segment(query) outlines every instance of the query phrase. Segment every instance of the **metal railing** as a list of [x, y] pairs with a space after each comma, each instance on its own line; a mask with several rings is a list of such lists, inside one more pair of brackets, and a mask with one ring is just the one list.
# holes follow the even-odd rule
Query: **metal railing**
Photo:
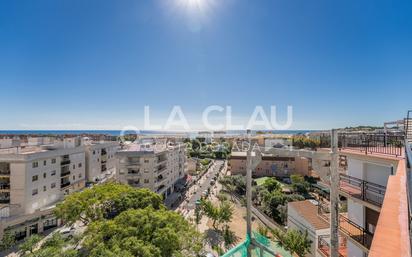
[[0, 190], [2, 190], [6, 189], [6, 190], [10, 189], [10, 184], [0, 184]]
[[[408, 200], [409, 218], [409, 235], [411, 250], [412, 252], [412, 173], [411, 175], [412, 169], [412, 138], [407, 138], [407, 140], [405, 140], [406, 163], [407, 181], [407, 196]], [[409, 118], [409, 112], [411, 112], [410, 110], [408, 113], [408, 120]], [[408, 125], [412, 126], [412, 123]]]
[[61, 173], [61, 177], [67, 176], [71, 174], [71, 171], [69, 170], [62, 170]]
[[401, 156], [403, 152], [404, 138], [404, 134], [378, 133], [339, 133], [339, 147], [342, 149], [347, 149], [356, 150], [366, 153], [364, 154], [373, 153], [384, 154], [388, 155]]
[[60, 162], [60, 163], [63, 167], [63, 165], [67, 165], [70, 164], [70, 160], [65, 159]]
[[380, 207], [383, 203], [384, 197], [386, 191], [386, 187], [375, 183], [370, 182], [344, 174], [340, 174], [340, 190], [352, 196], [364, 201], [371, 203]]
[[356, 241], [365, 247], [365, 248], [370, 249], [373, 237], [373, 234], [368, 231], [361, 226], [352, 221], [348, 218], [342, 215], [339, 215], [339, 227], [342, 232]]
[[70, 186], [70, 182], [66, 182], [61, 184], [61, 189], [65, 188], [69, 186]]
[[412, 140], [412, 110], [409, 110], [407, 113], [407, 117], [405, 121], [404, 122], [405, 135], [406, 139], [411, 140]]
[[[324, 255], [328, 257], [330, 256], [330, 246], [328, 242], [330, 237], [329, 235], [322, 235], [318, 237], [318, 248], [320, 252]], [[339, 241], [339, 250], [338, 255], [339, 257], [343, 257], [347, 256], [341, 253], [344, 251], [346, 252], [346, 249], [345, 250], [342, 248], [346, 248], [346, 239], [347, 238], [340, 238]]]

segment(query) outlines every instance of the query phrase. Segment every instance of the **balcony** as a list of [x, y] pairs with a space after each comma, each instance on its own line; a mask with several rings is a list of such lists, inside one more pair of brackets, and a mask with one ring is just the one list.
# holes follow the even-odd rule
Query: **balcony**
[[367, 250], [369, 250], [371, 246], [373, 237], [373, 234], [371, 233], [361, 226], [357, 224], [341, 213], [339, 216], [339, 228], [341, 232], [355, 241], [361, 245]]
[[163, 185], [160, 185], [157, 190], [158, 193], [160, 193], [163, 189], [167, 188]]
[[61, 167], [62, 166], [70, 164], [70, 160], [68, 159], [62, 159], [60, 163]]
[[380, 185], [357, 178], [343, 174], [340, 174], [340, 190], [345, 193], [351, 196], [372, 204], [376, 206], [380, 207], [382, 206], [386, 190], [385, 186]]
[[381, 154], [395, 156], [402, 156], [403, 152], [404, 140], [404, 136], [396, 134], [374, 133], [341, 133], [338, 140], [340, 148], [343, 149], [348, 149], [352, 150], [359, 151], [366, 154]]
[[[319, 236], [318, 239], [318, 249], [321, 254], [326, 257], [329, 257], [330, 255], [330, 243], [329, 245], [330, 240], [330, 236], [329, 235], [325, 235], [323, 236]], [[339, 244], [338, 253], [339, 257], [347, 257], [347, 239], [343, 237], [340, 237], [339, 240]]]
[[[340, 213], [339, 216], [339, 228], [342, 234], [346, 236], [351, 238], [362, 246], [363, 246], [365, 251], [369, 250], [370, 248], [373, 237], [373, 234], [368, 231], [348, 218], [346, 213]], [[329, 223], [330, 221], [330, 206], [326, 203], [321, 201], [318, 205], [318, 216], [320, 217]]]
[[156, 180], [156, 183], [161, 183], [166, 180], [166, 177], [161, 175], [159, 175]]
[[0, 192], [0, 204], [9, 204], [10, 202], [10, 193], [8, 192]]
[[67, 169], [65, 170], [62, 169], [61, 172], [61, 177], [65, 177], [70, 175], [71, 174], [70, 170]]
[[165, 155], [161, 155], [157, 157], [157, 165], [159, 165], [165, 162], [166, 160], [167, 162], [167, 157]]
[[64, 189], [70, 186], [70, 181], [65, 182], [61, 183], [61, 189]]
[[0, 170], [0, 177], [10, 177], [10, 170]]
[[10, 184], [9, 183], [7, 184], [0, 184], [0, 191], [10, 191]]
[[157, 168], [157, 173], [161, 173], [167, 169], [166, 165], [162, 165]]

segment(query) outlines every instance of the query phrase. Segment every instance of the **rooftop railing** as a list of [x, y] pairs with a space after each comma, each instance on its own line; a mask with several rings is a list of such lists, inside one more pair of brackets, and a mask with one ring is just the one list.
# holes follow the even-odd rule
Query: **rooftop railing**
[[397, 156], [401, 156], [403, 152], [404, 140], [404, 134], [375, 133], [339, 133], [339, 145], [341, 149], [348, 149], [360, 151], [366, 154], [376, 153]]
[[380, 207], [383, 203], [384, 197], [386, 191], [386, 187], [375, 183], [370, 182], [344, 174], [340, 174], [340, 190], [352, 196], [364, 201], [371, 203]]

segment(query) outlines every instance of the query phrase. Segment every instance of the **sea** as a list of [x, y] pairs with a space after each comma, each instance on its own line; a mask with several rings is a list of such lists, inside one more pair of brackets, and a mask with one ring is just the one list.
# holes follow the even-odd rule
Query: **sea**
[[[120, 130], [0, 130], [0, 135], [83, 135], [88, 134], [93, 135], [100, 134], [102, 135], [117, 136], [121, 135], [122, 131]], [[198, 135], [198, 131], [183, 132], [181, 131], [165, 131], [143, 130], [137, 131], [127, 131], [123, 134], [155, 135], [173, 135], [177, 134], [181, 135], [185, 135], [189, 137], [195, 137]], [[304, 134], [312, 132], [316, 132], [320, 130], [258, 130], [254, 131], [250, 131], [255, 135], [257, 131], [262, 132], [276, 134]], [[229, 130], [224, 132], [228, 135], [245, 135], [247, 131], [243, 130]]]

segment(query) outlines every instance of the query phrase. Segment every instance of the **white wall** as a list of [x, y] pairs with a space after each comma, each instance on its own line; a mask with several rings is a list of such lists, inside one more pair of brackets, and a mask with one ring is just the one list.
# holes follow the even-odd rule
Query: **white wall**
[[350, 176], [355, 177], [360, 179], [364, 179], [363, 174], [363, 164], [364, 162], [360, 160], [351, 158], [347, 158], [348, 165], [348, 169], [347, 174]]
[[363, 257], [364, 255], [362, 250], [351, 242], [350, 240], [347, 240], [347, 252], [348, 256], [346, 257]]
[[357, 203], [350, 199], [348, 199], [348, 218], [352, 221], [361, 226], [364, 227], [364, 207], [360, 204]]
[[391, 168], [386, 166], [379, 165], [370, 163], [366, 163], [365, 166], [365, 180], [371, 182], [381, 185], [386, 186], [388, 181], [388, 179], [391, 174]]

